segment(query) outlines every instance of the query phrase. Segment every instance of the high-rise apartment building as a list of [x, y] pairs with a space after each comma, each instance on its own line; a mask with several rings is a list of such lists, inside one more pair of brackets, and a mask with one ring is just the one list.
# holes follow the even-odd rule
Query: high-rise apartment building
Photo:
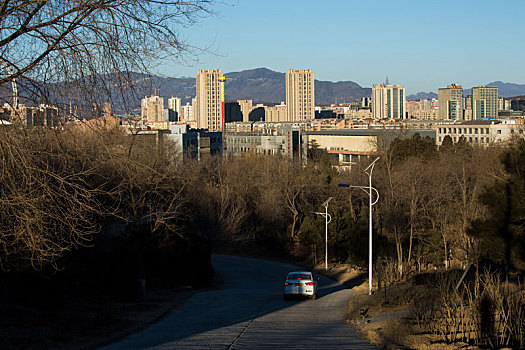
[[439, 114], [439, 119], [464, 120], [464, 102], [463, 89], [461, 85], [457, 84], [452, 84], [445, 88], [438, 88]]
[[498, 115], [498, 87], [489, 87], [480, 86], [472, 88], [472, 120], [480, 120], [484, 118], [496, 118]]
[[177, 119], [180, 119], [181, 99], [177, 97], [172, 97], [168, 99], [168, 110], [170, 111], [170, 115], [172, 112], [176, 113], [177, 117]]
[[141, 100], [141, 117], [148, 122], [156, 122], [163, 121], [163, 117], [164, 99], [155, 93], [154, 95], [145, 98]]
[[222, 131], [222, 127], [221, 82], [222, 73], [220, 69], [199, 69], [199, 70], [196, 76], [196, 103], [194, 107], [194, 112], [197, 123], [197, 127], [207, 129], [211, 132], [218, 131]]
[[389, 85], [388, 82], [383, 84], [374, 84], [372, 90], [372, 117], [375, 119], [391, 118], [402, 119], [406, 118], [406, 102], [405, 87], [398, 85]]
[[309, 69], [290, 69], [286, 74], [286, 91], [287, 121], [296, 121], [313, 120], [315, 116], [314, 108], [315, 104], [314, 73]]

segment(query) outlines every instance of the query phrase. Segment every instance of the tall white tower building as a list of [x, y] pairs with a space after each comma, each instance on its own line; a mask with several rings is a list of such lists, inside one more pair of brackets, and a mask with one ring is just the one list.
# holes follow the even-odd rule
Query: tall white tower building
[[290, 69], [286, 75], [286, 100], [287, 112], [286, 116], [289, 121], [301, 121], [314, 119], [315, 115], [314, 107], [315, 105], [314, 73], [309, 69]]
[[196, 99], [194, 109], [194, 113], [198, 128], [205, 128], [212, 132], [215, 131], [222, 131], [222, 119], [221, 90], [220, 77], [222, 77], [222, 73], [220, 69], [199, 69], [199, 70], [196, 76]]

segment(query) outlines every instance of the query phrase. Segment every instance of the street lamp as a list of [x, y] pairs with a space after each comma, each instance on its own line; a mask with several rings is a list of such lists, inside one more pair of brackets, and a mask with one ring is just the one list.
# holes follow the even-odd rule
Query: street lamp
[[321, 205], [325, 207], [325, 213], [319, 212], [310, 211], [311, 214], [315, 214], [323, 216], [325, 219], [325, 270], [328, 270], [328, 252], [327, 248], [328, 232], [328, 223], [331, 222], [331, 216], [327, 213], [328, 204], [331, 200], [334, 197], [330, 197]]
[[[369, 195], [369, 295], [372, 295], [372, 206], [378, 202], [379, 198], [379, 194], [376, 188], [372, 187], [372, 173], [375, 163], [381, 158], [378, 157], [368, 165], [362, 172], [368, 175], [369, 179], [369, 186], [358, 186], [346, 184], [339, 184], [338, 187], [359, 188]], [[372, 191], [374, 191], [377, 197], [376, 197], [375, 201], [372, 201]]]

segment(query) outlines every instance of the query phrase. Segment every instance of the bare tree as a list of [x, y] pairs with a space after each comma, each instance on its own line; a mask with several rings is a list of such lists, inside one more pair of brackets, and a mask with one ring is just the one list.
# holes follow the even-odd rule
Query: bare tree
[[[0, 86], [17, 79], [25, 90], [30, 90], [33, 95], [50, 97], [45, 90], [57, 83], [75, 84], [76, 92], [91, 103], [107, 95], [107, 90], [127, 87], [135, 77], [128, 72], [149, 72], [154, 65], [162, 60], [177, 60], [203, 52], [180, 38], [180, 29], [193, 23], [200, 17], [211, 13], [215, 0], [164, 1], [146, 0], [84, 0], [76, 1], [54, 0], [1, 0], [0, 5], [0, 57], [6, 69], [1, 70]], [[111, 81], [105, 81], [109, 73], [112, 77]], [[67, 90], [62, 87], [53, 93]]]

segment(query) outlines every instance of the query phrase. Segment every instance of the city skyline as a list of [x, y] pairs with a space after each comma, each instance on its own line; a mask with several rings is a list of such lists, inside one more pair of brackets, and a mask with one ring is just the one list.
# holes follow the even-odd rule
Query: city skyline
[[240, 0], [231, 5], [219, 6], [217, 16], [203, 18], [196, 24], [180, 33], [182, 38], [200, 48], [209, 48], [212, 53], [198, 56], [198, 61], [166, 61], [158, 69], [159, 73], [175, 77], [192, 76], [197, 68], [218, 67], [226, 73], [262, 67], [285, 73], [289, 67], [309, 68], [315, 71], [317, 79], [327, 81], [353, 81], [366, 88], [383, 81], [386, 75], [395, 83], [406, 87], [408, 94], [434, 91], [455, 81], [465, 86], [476, 86], [495, 81], [524, 84], [525, 76], [521, 62], [525, 49], [515, 43], [525, 32], [525, 27], [520, 25], [519, 9], [525, 9], [525, 2], [509, 1], [498, 7], [491, 1], [440, 2], [439, 7], [416, 1], [405, 1], [402, 6], [384, 1], [377, 2], [373, 7], [361, 2], [325, 3], [323, 7], [312, 1], [290, 1], [283, 3], [272, 0], [263, 3]]

